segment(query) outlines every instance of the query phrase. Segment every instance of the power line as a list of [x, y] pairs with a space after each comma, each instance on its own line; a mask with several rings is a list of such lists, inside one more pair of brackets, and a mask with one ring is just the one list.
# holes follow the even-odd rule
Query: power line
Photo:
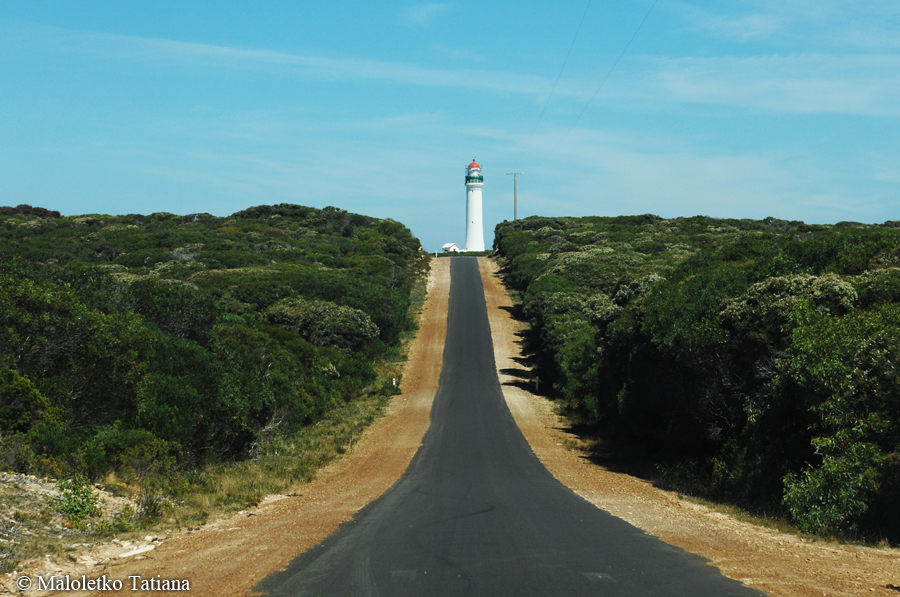
[[610, 69], [601, 81], [594, 93], [566, 132], [552, 149], [544, 157], [541, 161], [542, 164], [559, 146], [571, 131], [580, 119], [595, 98], [606, 81], [612, 73], [621, 59], [624, 55], [650, 15], [658, 0], [655, 0], [636, 30]]
[[555, 80], [549, 96], [546, 101], [539, 118], [534, 127], [529, 138], [524, 147], [520, 152], [515, 165], [517, 166], [522, 156], [527, 149], [545, 113], [560, 78], [564, 70], [566, 64], [579, 33], [586, 15], [591, 4], [591, 0], [589, 0], [577, 28], [563, 63]]

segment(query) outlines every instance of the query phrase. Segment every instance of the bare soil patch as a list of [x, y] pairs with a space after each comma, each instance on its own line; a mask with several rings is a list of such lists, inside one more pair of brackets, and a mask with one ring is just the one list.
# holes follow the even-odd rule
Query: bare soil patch
[[503, 285], [495, 262], [482, 256], [479, 260], [493, 340], [496, 364], [505, 399], [520, 429], [538, 458], [558, 480], [595, 505], [670, 544], [707, 558], [727, 576], [776, 597], [900, 595], [900, 550], [870, 548], [821, 542], [811, 542], [797, 536], [752, 525], [694, 503], [679, 499], [676, 494], [656, 488], [646, 481], [627, 475], [610, 471], [589, 461], [586, 454], [566, 447], [580, 444], [579, 439], [566, 431], [566, 425], [554, 412], [550, 401], [529, 391], [533, 373], [524, 365], [517, 337], [528, 325], [514, 319], [511, 313], [513, 305]]
[[[36, 571], [45, 575], [85, 575], [89, 579], [101, 577], [123, 580], [127, 593], [138, 595], [146, 592], [130, 590], [129, 576], [138, 575], [144, 578], [189, 579], [192, 596], [250, 595], [254, 586], [267, 575], [284, 568], [295, 557], [326, 538], [360, 509], [380, 496], [399, 479], [418, 449], [430, 423], [431, 405], [439, 383], [446, 330], [450, 280], [450, 259], [433, 260], [428, 282], [428, 295], [420, 316], [418, 333], [410, 344], [401, 384], [402, 393], [393, 398], [383, 417], [372, 424], [346, 455], [323, 468], [312, 482], [298, 486], [288, 495], [270, 495], [256, 508], [214, 521], [200, 528], [134, 542], [128, 545], [112, 542], [79, 548], [68, 562], [56, 563]], [[15, 593], [14, 577], [3, 578], [3, 589]], [[33, 590], [29, 594], [41, 595], [47, 593]]]

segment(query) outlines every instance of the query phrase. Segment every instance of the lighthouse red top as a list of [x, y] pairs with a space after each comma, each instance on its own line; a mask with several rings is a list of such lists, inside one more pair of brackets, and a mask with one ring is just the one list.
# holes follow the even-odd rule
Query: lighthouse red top
[[472, 163], [468, 165], [468, 168], [480, 168], [480, 165], [476, 162], [474, 158], [473, 159]]

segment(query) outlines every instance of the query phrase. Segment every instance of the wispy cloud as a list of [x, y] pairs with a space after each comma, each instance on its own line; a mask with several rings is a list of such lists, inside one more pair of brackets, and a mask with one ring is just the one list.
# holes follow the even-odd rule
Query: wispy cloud
[[685, 19], [697, 29], [709, 32], [717, 36], [735, 40], [744, 41], [767, 38], [783, 31], [786, 23], [785, 17], [781, 15], [768, 13], [734, 14], [715, 14], [688, 4], [680, 4]]
[[891, 183], [900, 183], [900, 155], [882, 155], [871, 151], [866, 157], [873, 169], [873, 178], [879, 181]]
[[653, 98], [668, 101], [713, 104], [791, 114], [823, 113], [880, 116], [900, 116], [900, 56], [889, 54], [873, 54], [837, 56], [822, 54], [797, 54], [748, 57], [678, 58], [659, 60], [653, 68], [655, 81], [647, 82]]
[[[828, 165], [807, 157], [776, 151], [723, 153], [685, 145], [680, 139], [644, 135], [636, 138], [580, 128], [574, 130], [556, 152], [541, 162], [541, 168], [559, 174], [550, 181], [526, 176], [523, 204], [533, 213], [552, 215], [609, 215], [652, 212], [667, 217], [701, 214], [717, 217], [764, 217], [769, 215], [813, 222], [852, 219], [875, 221], [882, 197], [873, 195], [871, 189], [856, 188], [828, 169]], [[534, 142], [536, 148], [552, 146], [559, 131], [539, 136]], [[852, 180], [859, 184], [868, 175], [861, 173]]]
[[[650, 73], [651, 81], [641, 81], [654, 101], [710, 104], [786, 114], [813, 114], [817, 113], [886, 116], [900, 116], [900, 56], [896, 51], [900, 46], [900, 4], [883, 0], [866, 2], [839, 0], [750, 0], [736, 4], [718, 4], [699, 6], [690, 1], [674, 0], [669, 6], [691, 28], [734, 45], [713, 48], [711, 56], [648, 58], [643, 75]], [[748, 48], [758, 48], [755, 56], [747, 56]]]
[[900, 37], [896, 34], [900, 23], [900, 5], [891, 0], [871, 0], [866, 2], [839, 0], [751, 0], [737, 4], [721, 3], [710, 9], [698, 7], [686, 1], [680, 2], [676, 0], [669, 6], [695, 30], [708, 33], [716, 37], [736, 41], [768, 41], [782, 47], [798, 44], [836, 51], [846, 50], [851, 48], [892, 49], [900, 47]]
[[442, 44], [433, 44], [432, 47], [437, 54], [449, 58], [456, 60], [461, 60], [471, 62], [485, 62], [485, 57], [469, 50], [454, 47], [450, 47]]
[[430, 3], [428, 4], [416, 5], [405, 10], [401, 13], [400, 18], [401, 22], [407, 25], [414, 26], [419, 26], [428, 24], [441, 15], [450, 11], [453, 7], [449, 4], [437, 3]]
[[[827, 53], [817, 52], [750, 56], [686, 57], [635, 57], [629, 61], [629, 83], [612, 93], [621, 101], [641, 100], [657, 107], [673, 103], [697, 103], [792, 114], [824, 113], [887, 116], [900, 116], [900, 55], [892, 53]], [[34, 26], [30, 29], [19, 27], [14, 36], [0, 29], [0, 42], [10, 49], [55, 53], [69, 57], [81, 55], [96, 61], [156, 62], [187, 68], [201, 67], [205, 76], [215, 76], [216, 69], [264, 72], [283, 78], [347, 81], [379, 81], [399, 85], [451, 88], [497, 94], [544, 97], [552, 83], [547, 77], [488, 69], [446, 68], [360, 58], [313, 55], [162, 39], [60, 29]], [[585, 101], [596, 82], [583, 78], [570, 78], [558, 84], [554, 95]]]
[[[363, 80], [382, 81], [406, 85], [457, 88], [505, 94], [544, 95], [552, 82], [545, 77], [500, 71], [430, 67], [400, 62], [391, 62], [353, 57], [335, 57], [289, 53], [277, 51], [84, 31], [32, 26], [29, 30], [7, 35], [0, 28], [0, 43], [19, 51], [50, 52], [72, 57], [80, 55], [103, 61], [134, 61], [155, 62], [193, 67], [271, 71], [281, 77], [314, 78], [336, 80]], [[584, 97], [587, 90], [577, 84], [557, 86], [557, 95]]]

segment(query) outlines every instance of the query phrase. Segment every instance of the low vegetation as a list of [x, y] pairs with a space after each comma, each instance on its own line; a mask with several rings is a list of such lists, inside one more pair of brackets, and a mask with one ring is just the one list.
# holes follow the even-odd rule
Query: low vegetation
[[[215, 508], [240, 508], [313, 476], [315, 468], [347, 449], [394, 392], [402, 339], [414, 330], [414, 306], [423, 299], [428, 256], [403, 224], [345, 212], [283, 204], [251, 208], [220, 219], [209, 214], [93, 215], [67, 217], [39, 207], [0, 208], [0, 466], [6, 470], [60, 479], [61, 505], [73, 524], [102, 532], [129, 530], [167, 518], [189, 524], [202, 521]], [[104, 482], [108, 489], [134, 498], [133, 520], [101, 523], [94, 514], [88, 482]]]
[[825, 227], [777, 220], [723, 220], [701, 217], [668, 220], [650, 215], [612, 218], [533, 218], [499, 224], [494, 248], [505, 263], [506, 281], [521, 293], [524, 314], [532, 324], [531, 348], [541, 356], [540, 379], [552, 379], [552, 392], [576, 426], [601, 438], [604, 446], [653, 468], [657, 482], [687, 493], [736, 504], [751, 511], [786, 516], [800, 530], [875, 541], [900, 541], [900, 426], [900, 229], [892, 221], [876, 227], [847, 222]]

